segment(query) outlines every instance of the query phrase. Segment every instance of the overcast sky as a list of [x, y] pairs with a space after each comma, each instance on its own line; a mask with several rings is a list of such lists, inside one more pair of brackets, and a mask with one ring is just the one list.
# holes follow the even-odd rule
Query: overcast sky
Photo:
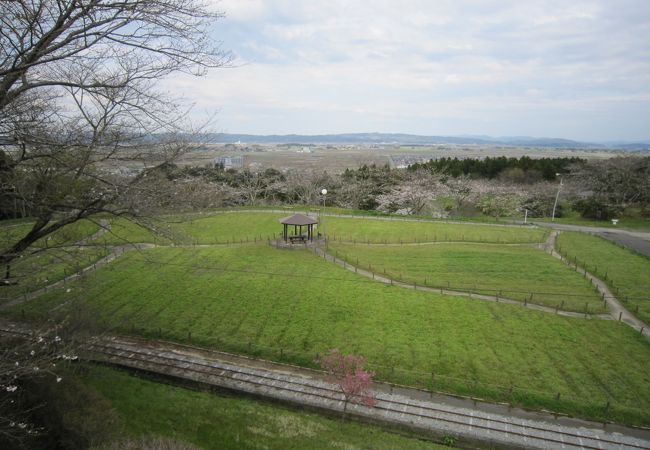
[[221, 132], [265, 134], [308, 134], [358, 132], [398, 132], [433, 135], [526, 135], [598, 141], [650, 139], [650, 0], [421, 0], [321, 0], [223, 0], [217, 4], [227, 17], [217, 23], [213, 34], [237, 57], [237, 68], [213, 71], [205, 78], [189, 80], [177, 78], [170, 81], [172, 88], [196, 103], [197, 113], [217, 112], [216, 128]]

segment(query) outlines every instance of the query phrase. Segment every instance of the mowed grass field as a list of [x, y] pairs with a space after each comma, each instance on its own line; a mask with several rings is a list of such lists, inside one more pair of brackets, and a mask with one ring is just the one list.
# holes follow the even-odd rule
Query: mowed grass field
[[[174, 241], [181, 244], [199, 244], [203, 245], [274, 239], [282, 233], [281, 219], [292, 213], [258, 212], [223, 212], [206, 215], [166, 216], [151, 222], [150, 227], [160, 231], [159, 235], [146, 228], [120, 218], [112, 220], [111, 232], [99, 239], [97, 243], [120, 244], [128, 242], [144, 242], [165, 245]], [[379, 243], [390, 242], [454, 241], [502, 243], [528, 243], [545, 241], [549, 231], [540, 228], [516, 226], [498, 226], [479, 224], [463, 224], [429, 221], [386, 220], [372, 217], [351, 218], [324, 216], [322, 226], [316, 231], [327, 234], [331, 240], [359, 241]], [[294, 233], [291, 226], [289, 232]]]
[[603, 238], [583, 233], [573, 232], [562, 232], [557, 239], [557, 247], [565, 257], [572, 261], [576, 258], [579, 266], [583, 267], [607, 283], [626, 308], [635, 313], [643, 321], [650, 324], [650, 258], [620, 247]]
[[58, 248], [46, 250], [17, 260], [11, 266], [11, 279], [15, 284], [3, 286], [0, 292], [0, 307], [2, 302], [25, 294], [56, 282], [94, 263], [108, 254], [105, 248], [99, 247], [75, 247], [73, 248]]
[[[382, 242], [451, 241], [506, 243], [518, 243], [541, 242], [549, 235], [547, 230], [533, 227], [460, 224], [430, 221], [385, 220], [371, 217], [351, 218], [324, 216], [322, 225], [318, 231], [326, 234], [333, 240]], [[178, 216], [169, 216], [159, 219], [154, 226], [184, 242], [203, 244], [209, 244], [272, 239], [282, 232], [281, 218], [286, 217], [292, 213], [256, 212], [224, 212], [210, 215]], [[117, 219], [108, 242], [117, 243], [127, 240], [134, 242], [153, 242], [153, 237], [135, 224], [128, 223], [123, 219]]]
[[[94, 221], [88, 220], [81, 220], [72, 224], [65, 226], [52, 234], [36, 242], [34, 246], [39, 248], [72, 245], [81, 240], [92, 235], [100, 229], [99, 224]], [[6, 248], [27, 235], [33, 226], [33, 222], [23, 221], [12, 224], [10, 220], [8, 225], [0, 225], [0, 247]]]
[[366, 356], [379, 378], [394, 382], [568, 412], [592, 418], [608, 417], [625, 423], [650, 424], [650, 345], [639, 333], [615, 321], [576, 319], [533, 311], [520, 307], [445, 296], [381, 285], [336, 266], [305, 250], [279, 250], [264, 244], [204, 248], [162, 248], [128, 253], [79, 284], [72, 292], [57, 290], [13, 310], [17, 317], [23, 308], [28, 318], [51, 317], [51, 309], [78, 296], [79, 303], [67, 303], [69, 309], [91, 308], [98, 320], [120, 332], [165, 338], [311, 366], [316, 355], [334, 347]]
[[248, 398], [190, 390], [139, 378], [124, 372], [100, 366], [87, 366], [87, 371], [82, 379], [83, 383], [103, 397], [121, 420], [118, 424], [120, 438], [147, 436], [163, 436], [198, 446], [205, 449], [329, 449], [334, 448], [351, 449], [437, 449], [448, 448], [433, 443], [388, 432], [377, 426], [341, 420], [310, 412], [293, 410], [285, 407]]
[[350, 263], [407, 283], [482, 293], [545, 305], [571, 311], [606, 312], [597, 290], [590, 282], [560, 261], [539, 249], [528, 247], [480, 244], [450, 243], [394, 246], [330, 243], [328, 252]]
[[[82, 220], [63, 228], [49, 236], [36, 242], [22, 257], [13, 261], [10, 266], [10, 279], [14, 284], [3, 286], [0, 290], [0, 302], [25, 294], [57, 281], [93, 263], [107, 254], [107, 249], [94, 247], [76, 246], [75, 243], [96, 233], [100, 228], [97, 223], [86, 220]], [[32, 223], [25, 222], [13, 225], [0, 227], [0, 245], [4, 248], [14, 243], [26, 235], [32, 227]], [[4, 276], [7, 267], [2, 267]]]
[[326, 217], [322, 227], [331, 241], [345, 241], [350, 242], [356, 241], [375, 243], [424, 242], [446, 241], [463, 242], [512, 243], [530, 243], [543, 242], [548, 235], [548, 230], [534, 227], [487, 225], [466, 224], [437, 222], [422, 222], [378, 219]]

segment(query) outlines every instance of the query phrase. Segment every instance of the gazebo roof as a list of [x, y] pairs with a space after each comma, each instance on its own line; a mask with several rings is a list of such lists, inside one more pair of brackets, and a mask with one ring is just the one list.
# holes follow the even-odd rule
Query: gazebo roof
[[296, 214], [282, 219], [281, 218], [280, 222], [285, 225], [293, 225], [302, 226], [306, 225], [317, 224], [318, 221], [308, 216], [301, 214]]

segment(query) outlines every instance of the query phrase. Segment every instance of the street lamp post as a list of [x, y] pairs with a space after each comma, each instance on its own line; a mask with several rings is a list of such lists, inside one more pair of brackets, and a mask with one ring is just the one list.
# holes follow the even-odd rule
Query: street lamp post
[[551, 219], [553, 222], [555, 218], [555, 214], [559, 196], [561, 188], [562, 188], [563, 184], [563, 180], [559, 173], [556, 173], [556, 176], [560, 176], [560, 182], [558, 188], [557, 194], [556, 195], [552, 213], [552, 217]]
[[322, 230], [323, 237], [325, 237], [323, 221], [323, 214], [326, 202], [326, 199], [327, 189], [323, 188], [321, 191], [321, 193], [323, 197], [323, 209], [321, 212], [320, 222], [319, 226], [321, 227], [321, 232]]

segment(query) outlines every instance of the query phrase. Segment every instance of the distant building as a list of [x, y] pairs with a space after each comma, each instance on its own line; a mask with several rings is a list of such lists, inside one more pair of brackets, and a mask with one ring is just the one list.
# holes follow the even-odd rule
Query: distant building
[[221, 166], [225, 169], [229, 169], [233, 168], [236, 169], [240, 169], [244, 167], [244, 156], [220, 156], [215, 158], [214, 163], [215, 166]]

